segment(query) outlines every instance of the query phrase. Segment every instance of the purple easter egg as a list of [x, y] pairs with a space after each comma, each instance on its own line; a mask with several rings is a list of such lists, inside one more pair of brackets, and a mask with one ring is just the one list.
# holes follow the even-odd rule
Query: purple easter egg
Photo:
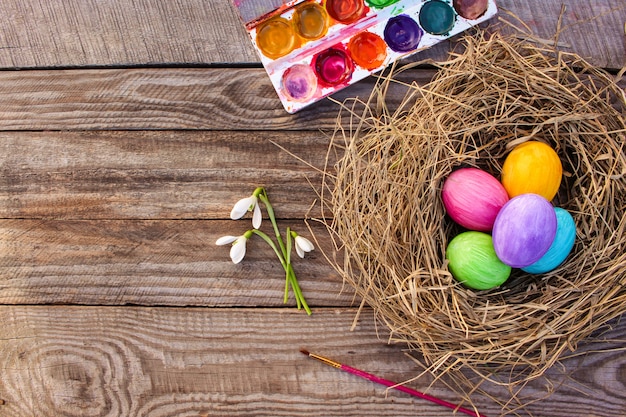
[[495, 252], [502, 262], [514, 268], [521, 268], [529, 266], [540, 259], [549, 249], [555, 237], [557, 228], [557, 218], [553, 206], [544, 198], [536, 194], [523, 194], [510, 199], [502, 208], [495, 219], [492, 235]]
[[475, 168], [462, 168], [451, 173], [446, 180], [442, 188], [442, 200], [448, 214], [455, 222], [470, 230], [486, 232], [491, 231], [496, 217], [500, 210], [509, 199], [507, 192], [500, 182], [494, 177], [485, 171]]

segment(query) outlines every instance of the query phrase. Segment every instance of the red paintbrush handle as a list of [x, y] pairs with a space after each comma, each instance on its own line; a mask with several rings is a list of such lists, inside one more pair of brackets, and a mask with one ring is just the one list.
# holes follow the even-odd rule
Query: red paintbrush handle
[[432, 402], [466, 414], [475, 417], [486, 417], [479, 413], [459, 406], [449, 402], [421, 392], [415, 390], [385, 379], [376, 376], [355, 368], [341, 364], [340, 369], [366, 379], [409, 394]]

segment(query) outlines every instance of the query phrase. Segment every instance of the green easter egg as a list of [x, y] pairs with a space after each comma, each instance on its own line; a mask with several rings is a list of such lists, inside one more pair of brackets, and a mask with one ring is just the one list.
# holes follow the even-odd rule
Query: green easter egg
[[478, 290], [487, 290], [499, 286], [507, 280], [511, 272], [511, 267], [499, 260], [496, 254], [493, 246], [492, 237], [488, 234], [475, 231], [468, 231], [458, 235], [449, 242], [446, 252], [446, 257], [449, 261], [448, 267], [454, 278], [467, 287]]

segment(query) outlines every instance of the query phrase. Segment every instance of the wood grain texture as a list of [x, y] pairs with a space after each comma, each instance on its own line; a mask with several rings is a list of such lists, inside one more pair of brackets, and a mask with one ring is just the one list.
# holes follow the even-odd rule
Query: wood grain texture
[[[292, 116], [285, 113], [229, 0], [1, 0], [0, 5], [0, 165], [0, 417], [64, 416], [197, 417], [220, 416], [453, 416], [449, 410], [367, 382], [300, 355], [302, 347], [399, 382], [414, 377], [421, 371], [400, 345], [387, 346], [388, 332], [375, 322], [372, 310], [365, 308], [354, 331], [350, 331], [360, 302], [321, 255], [333, 252], [322, 225], [309, 221], [318, 240], [316, 250], [294, 264], [305, 295], [315, 311], [311, 317], [282, 302], [284, 274], [272, 251], [258, 239], [250, 240], [246, 257], [238, 266], [229, 261], [228, 248], [214, 246], [219, 235], [239, 234], [250, 227], [249, 218], [236, 222], [227, 219], [233, 203], [258, 185], [267, 186], [282, 227], [290, 226], [309, 237], [304, 220], [313, 201], [340, 106], [327, 99]], [[626, 325], [613, 319], [610, 330], [579, 345], [576, 353], [548, 371], [548, 379], [535, 380], [517, 395], [523, 406], [517, 413], [509, 391], [494, 385], [481, 386], [499, 403], [479, 394], [471, 397], [485, 415], [619, 417], [626, 415]], [[559, 48], [586, 56], [593, 64], [614, 70], [624, 65], [626, 8], [622, 0], [573, 0], [566, 3]], [[561, 12], [561, 2], [500, 0], [500, 16], [514, 22], [505, 9], [517, 15], [540, 38], [552, 38]], [[368, 98], [376, 79], [371, 77], [333, 96], [336, 100]], [[459, 36], [407, 60], [444, 59]], [[460, 397], [445, 386], [454, 382], [447, 376], [431, 387], [430, 393], [456, 403]], [[424, 68], [404, 72], [399, 80], [426, 84], [435, 72]], [[391, 108], [401, 101], [405, 89], [395, 85], [389, 95]], [[410, 384], [423, 391], [433, 382], [432, 374]]]
[[[379, 333], [373, 324], [371, 311], [366, 310], [354, 332], [349, 330], [357, 311], [350, 309], [317, 309], [310, 318], [291, 310], [259, 309], [192, 309], [25, 306], [21, 307], [0, 307], [0, 397], [5, 403], [0, 408], [0, 416], [145, 416], [360, 416], [453, 416], [452, 412], [439, 406], [377, 385], [305, 357], [297, 351], [304, 348], [393, 380], [402, 381], [409, 376], [418, 376], [419, 368], [402, 351], [401, 346], [384, 344], [385, 332]], [[518, 414], [539, 417], [591, 416], [620, 417], [626, 413], [626, 358], [622, 353], [609, 351], [602, 355], [581, 356], [563, 361], [563, 370], [550, 373], [549, 380], [535, 381], [523, 390], [534, 398], [545, 398], [554, 384], [550, 397], [530, 404]], [[513, 415], [485, 396], [476, 395], [471, 398], [483, 413], [490, 416]], [[427, 392], [452, 402], [460, 402], [459, 396], [440, 383], [435, 383]], [[409, 385], [424, 392], [432, 382], [432, 376], [426, 375]], [[626, 335], [624, 324], [602, 337], [612, 339]], [[483, 386], [492, 395], [503, 394], [498, 386]], [[607, 344], [597, 342], [582, 348], [592, 350]], [[610, 393], [600, 401], [594, 398], [598, 391]]]
[[282, 131], [235, 132], [219, 131], [139, 131], [47, 132], [0, 132], [0, 218], [111, 219], [227, 219], [236, 201], [250, 194], [258, 186], [266, 186], [280, 218], [303, 219], [318, 198], [316, 191], [320, 189], [329, 140], [325, 134], [313, 131], [286, 132]]
[[[325, 99], [293, 115], [285, 112], [265, 72], [260, 69], [189, 69], [153, 68], [149, 69], [82, 70], [0, 71], [0, 131], [29, 130], [224, 130], [248, 131], [251, 140], [256, 139], [257, 131], [323, 131], [325, 135], [331, 134], [336, 125], [341, 106], [337, 104], [349, 99], [348, 106], [356, 99], [368, 101], [377, 77], [369, 77], [333, 95], [334, 101]], [[392, 83], [387, 94], [387, 106], [397, 108], [408, 90], [402, 83], [416, 83], [423, 85], [429, 82], [435, 74], [434, 70], [415, 69], [402, 72], [396, 78], [400, 83]], [[344, 128], [349, 128], [350, 118], [345, 116], [342, 120]], [[622, 79], [620, 85], [626, 88], [626, 79]]]
[[[234, 265], [229, 258], [229, 247], [216, 246], [215, 241], [222, 235], [240, 235], [252, 227], [247, 218], [238, 222], [228, 221], [53, 221], [0, 220], [0, 304], [67, 304], [213, 306], [283, 306], [285, 274], [274, 252], [260, 238], [254, 237], [248, 241], [246, 257], [240, 264]], [[323, 257], [322, 250], [331, 253], [330, 239], [320, 239], [317, 249], [300, 259], [294, 254], [293, 266], [307, 301], [312, 306], [351, 306], [354, 302], [353, 290], [343, 287], [341, 279]], [[301, 221], [280, 222], [281, 231], [289, 227], [312, 239], [306, 225]], [[325, 228], [313, 224], [316, 237], [325, 237]], [[266, 221], [261, 229], [272, 235], [271, 226]], [[296, 306], [291, 298], [287, 306]]]
[[[136, 0], [131, 2], [122, 0], [5, 0], [0, 3], [0, 68], [24, 68], [104, 66], [125, 66], [234, 63], [258, 63], [259, 59], [230, 0], [158, 0], [154, 1]], [[625, 44], [623, 26], [626, 19], [626, 8], [621, 0], [576, 0], [567, 2], [566, 12], [563, 16], [561, 40], [566, 50], [576, 52], [602, 67], [621, 68], [625, 63], [624, 58]], [[498, 0], [502, 16], [506, 16], [505, 9], [511, 11], [540, 38], [551, 38], [555, 33], [561, 10], [561, 2], [537, 0]], [[413, 59], [431, 58], [443, 59], [450, 47], [450, 42], [445, 41]]]
[[243, 28], [229, 0], [162, 0], [110, 1], [88, 0], [7, 0], [0, 3], [0, 67], [7, 68], [152, 65], [157, 64], [179, 64], [253, 62], [258, 59]]
[[[153, 130], [157, 129], [280, 130], [314, 130], [334, 128], [340, 106], [326, 99], [294, 115], [285, 112], [271, 83], [264, 70], [251, 68], [215, 69], [176, 69], [168, 68], [136, 69], [110, 70], [74, 70], [0, 71], [0, 130]], [[367, 100], [376, 81], [375, 77], [368, 78], [332, 96], [340, 103], [349, 98]], [[398, 77], [399, 81], [426, 83], [432, 78], [434, 71], [409, 71]], [[396, 84], [390, 93], [390, 105], [398, 104], [407, 89]]]

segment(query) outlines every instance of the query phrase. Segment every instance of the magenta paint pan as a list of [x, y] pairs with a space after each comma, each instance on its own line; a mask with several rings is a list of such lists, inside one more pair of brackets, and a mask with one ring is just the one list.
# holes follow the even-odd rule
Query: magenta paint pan
[[495, 0], [255, 0], [233, 0], [253, 44], [285, 109], [290, 113], [296, 112], [382, 69], [397, 60], [419, 52], [493, 17], [498, 12]]

